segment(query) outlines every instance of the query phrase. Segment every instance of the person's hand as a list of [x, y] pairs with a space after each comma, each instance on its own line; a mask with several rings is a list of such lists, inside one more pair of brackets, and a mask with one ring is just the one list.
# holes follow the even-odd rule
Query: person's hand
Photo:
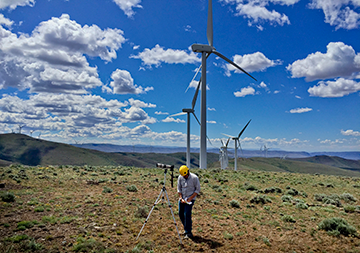
[[186, 202], [182, 197], [180, 200], [181, 203], [186, 203]]

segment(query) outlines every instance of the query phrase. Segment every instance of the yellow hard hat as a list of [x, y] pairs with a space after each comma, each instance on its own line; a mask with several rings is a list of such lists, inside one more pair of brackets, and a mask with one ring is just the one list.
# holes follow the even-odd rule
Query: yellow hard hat
[[185, 175], [189, 174], [189, 169], [186, 165], [182, 165], [179, 169], [179, 171], [181, 175], [181, 176], [185, 176]]

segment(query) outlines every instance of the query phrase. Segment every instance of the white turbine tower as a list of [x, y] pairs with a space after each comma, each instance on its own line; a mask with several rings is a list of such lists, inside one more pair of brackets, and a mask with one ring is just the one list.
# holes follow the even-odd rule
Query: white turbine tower
[[207, 153], [206, 140], [207, 136], [206, 125], [206, 68], [206, 59], [212, 52], [246, 74], [252, 78], [256, 81], [256, 79], [249, 74], [239, 66], [218, 52], [216, 50], [213, 46], [213, 29], [212, 6], [212, 0], [208, 0], [208, 9], [207, 32], [207, 38], [209, 45], [199, 44], [192, 44], [192, 50], [202, 54], [202, 65], [201, 80], [202, 78], [201, 87], [201, 117], [200, 122], [201, 120], [200, 143], [200, 169], [207, 169]]
[[226, 143], [227, 144], [225, 144], [222, 139], [221, 141], [222, 145], [220, 148], [220, 155], [219, 159], [221, 167], [221, 169], [226, 169], [228, 165], [228, 151], [227, 149], [230, 139], [229, 137]]
[[201, 125], [199, 120], [198, 119], [195, 114], [194, 109], [196, 102], [200, 86], [201, 80], [200, 78], [200, 80], [195, 93], [192, 102], [192, 107], [190, 108], [186, 108], [182, 109], [182, 112], [172, 115], [170, 116], [178, 116], [187, 114], [187, 148], [186, 161], [186, 165], [189, 169], [190, 167], [190, 160], [191, 162], [190, 155], [190, 114], [194, 114], [193, 115], [199, 124], [200, 125]]
[[237, 144], [238, 142], [241, 149], [240, 139], [239, 141], [241, 135], [242, 135], [245, 130], [251, 121], [250, 119], [249, 121], [241, 131], [238, 135], [237, 137], [231, 136], [226, 134], [222, 134], [231, 138], [235, 141], [235, 154], [234, 169], [236, 172], [237, 168], [237, 151], [238, 147]]

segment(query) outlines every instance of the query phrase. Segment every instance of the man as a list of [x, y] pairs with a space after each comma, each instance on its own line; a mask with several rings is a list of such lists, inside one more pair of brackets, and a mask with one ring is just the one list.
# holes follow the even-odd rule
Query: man
[[185, 233], [185, 238], [193, 238], [192, 231], [192, 221], [191, 216], [192, 208], [194, 204], [196, 197], [200, 192], [200, 184], [198, 176], [194, 173], [190, 173], [187, 166], [184, 165], [179, 168], [180, 175], [178, 176], [177, 189], [179, 196], [179, 216], [182, 223], [184, 227]]

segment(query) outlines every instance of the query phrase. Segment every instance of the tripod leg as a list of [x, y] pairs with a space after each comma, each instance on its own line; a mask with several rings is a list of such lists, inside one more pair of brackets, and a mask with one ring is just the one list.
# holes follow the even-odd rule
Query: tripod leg
[[181, 237], [176, 223], [176, 222], [173, 211], [171, 205], [166, 189], [165, 189], [164, 193], [165, 192], [168, 203], [169, 209], [170, 207], [171, 212], [174, 222], [179, 238], [180, 242], [181, 245], [182, 243]]
[[150, 217], [151, 214], [155, 206], [158, 202], [158, 201], [162, 195], [163, 194], [163, 190], [162, 189], [158, 197], [154, 203], [152, 208], [148, 215], [148, 216], [145, 221], [136, 239], [136, 241], [139, 237], [147, 222]]

